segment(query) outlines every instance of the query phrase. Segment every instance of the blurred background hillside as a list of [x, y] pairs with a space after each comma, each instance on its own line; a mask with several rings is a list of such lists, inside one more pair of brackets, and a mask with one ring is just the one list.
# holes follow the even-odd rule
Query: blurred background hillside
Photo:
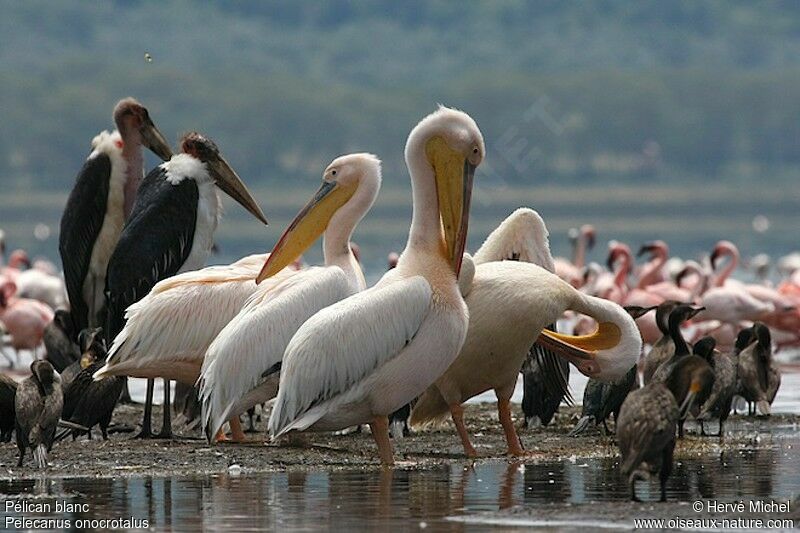
[[[487, 163], [477, 178], [470, 241], [472, 249], [511, 209], [524, 204], [540, 210], [550, 226], [555, 253], [568, 254], [565, 232], [572, 224], [595, 223], [601, 240], [663, 238], [686, 257], [708, 249], [718, 237], [734, 239], [746, 253], [784, 253], [796, 247], [800, 186], [800, 2], [620, 2], [501, 1], [469, 2], [407, 1], [255, 2], [124, 1], [91, 3], [74, 0], [3, 2], [0, 28], [0, 226], [9, 234], [9, 245], [56, 258], [58, 222], [65, 197], [97, 131], [112, 127], [111, 108], [121, 96], [134, 95], [147, 105], [158, 126], [174, 141], [180, 132], [196, 128], [212, 136], [241, 176], [251, 185], [273, 225], [265, 231], [233, 205], [220, 228], [221, 261], [271, 247], [283, 226], [315, 189], [325, 163], [347, 151], [373, 151], [384, 160], [384, 191], [376, 208], [357, 231], [368, 267], [379, 273], [387, 251], [403, 247], [411, 208], [402, 150], [408, 130], [439, 103], [462, 108], [478, 120], [487, 142]], [[756, 215], [766, 215], [768, 224], [754, 224]]]

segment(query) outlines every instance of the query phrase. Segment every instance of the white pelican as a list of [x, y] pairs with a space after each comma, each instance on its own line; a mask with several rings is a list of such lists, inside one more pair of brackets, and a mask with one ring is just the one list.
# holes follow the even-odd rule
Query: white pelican
[[366, 288], [366, 283], [360, 266], [352, 250], [350, 240], [355, 227], [372, 206], [379, 192], [381, 179], [380, 161], [371, 154], [358, 153], [340, 157], [331, 162], [324, 172], [322, 185], [311, 201], [303, 208], [281, 237], [259, 276], [259, 281], [279, 271], [302, 254], [324, 232], [323, 246], [325, 266], [309, 268], [275, 284], [272, 277], [268, 283], [262, 283], [238, 314], [228, 323], [207, 350], [199, 383], [203, 425], [209, 439], [217, 435], [226, 420], [233, 419], [254, 405], [272, 399], [277, 392], [278, 370], [288, 343], [303, 322], [320, 310]]
[[[535, 340], [571, 361], [585, 375], [598, 379], [613, 381], [625, 375], [634, 364], [641, 350], [641, 339], [633, 319], [618, 304], [582, 293], [550, 271], [533, 263], [514, 261], [493, 261], [476, 264], [474, 278], [465, 296], [469, 312], [469, 328], [466, 340], [459, 356], [441, 377], [425, 391], [413, 408], [411, 418], [412, 425], [425, 424], [441, 418], [450, 412], [462, 442], [466, 455], [474, 457], [477, 453], [471, 443], [464, 423], [461, 403], [492, 388], [497, 395], [499, 417], [505, 433], [509, 453], [516, 455], [524, 454], [511, 417], [510, 402], [521, 366]], [[583, 336], [565, 335], [543, 329], [548, 325], [555, 323], [567, 309], [593, 317], [600, 324], [594, 333]], [[526, 217], [529, 221], [531, 251], [527, 255], [552, 268], [545, 225], [539, 216], [530, 210]], [[495, 256], [486, 253], [483, 246], [476, 254], [476, 259]]]
[[164, 160], [168, 160], [172, 155], [170, 147], [149, 116], [148, 110], [132, 97], [118, 101], [113, 114], [117, 129], [114, 133], [102, 132], [92, 141], [92, 150], [78, 176], [68, 199], [62, 216], [59, 237], [59, 250], [76, 334], [86, 327], [99, 325], [97, 314], [103, 306], [106, 273], [109, 260], [116, 246], [125, 222], [131, 211], [143, 173], [142, 144], [146, 146]]
[[[240, 178], [221, 155], [215, 143], [199, 133], [192, 132], [183, 136], [181, 142], [182, 152], [150, 172], [141, 185], [131, 216], [122, 233], [109, 262], [106, 285], [108, 315], [107, 338], [114, 341], [110, 353], [109, 362], [95, 374], [95, 379], [126, 372], [114, 372], [114, 366], [120, 357], [114, 355], [125, 343], [126, 337], [115, 339], [125, 326], [125, 312], [130, 306], [146, 296], [158, 282], [176, 274], [201, 268], [210, 254], [214, 235], [221, 213], [220, 188], [266, 225], [266, 218]], [[141, 437], [150, 437], [150, 414], [152, 395], [152, 381], [149, 382]], [[164, 426], [161, 436], [170, 437], [169, 418], [169, 383], [165, 382]]]
[[413, 195], [413, 216], [407, 245], [396, 267], [385, 274], [375, 286], [320, 311], [303, 324], [287, 346], [280, 375], [280, 388], [269, 422], [270, 434], [275, 438], [290, 431], [332, 431], [369, 422], [383, 464], [392, 464], [393, 456], [388, 434], [388, 415], [420, 394], [443, 373], [455, 357], [465, 338], [468, 320], [466, 307], [457, 284], [465, 244], [474, 170], [484, 157], [483, 138], [475, 122], [466, 113], [441, 107], [412, 129], [406, 144], [405, 159], [411, 176]]
[[[557, 265], [550, 252], [549, 233], [543, 220], [537, 212], [529, 208], [519, 208], [506, 218], [486, 239], [473, 258], [476, 264], [507, 260], [515, 260], [532, 263], [554, 273], [575, 287], [573, 280], [564, 278], [557, 270]], [[523, 380], [523, 396], [522, 407], [525, 418], [525, 426], [541, 424], [547, 426], [566, 395], [572, 401], [568, 388], [570, 370], [567, 361], [537, 343], [533, 345], [522, 366]], [[590, 249], [594, 244], [594, 228], [589, 225], [583, 225], [579, 237], [581, 251], [579, 257], [583, 263], [583, 248], [586, 244]], [[554, 323], [546, 328], [552, 331], [557, 331]]]

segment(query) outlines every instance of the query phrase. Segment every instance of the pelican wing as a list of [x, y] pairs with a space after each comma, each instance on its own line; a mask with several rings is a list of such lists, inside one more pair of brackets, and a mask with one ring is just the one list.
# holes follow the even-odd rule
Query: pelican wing
[[[353, 294], [348, 278], [340, 267], [313, 267], [295, 274], [276, 285], [262, 283], [238, 314], [228, 324], [209, 347], [204, 360], [200, 383], [200, 397], [203, 408], [203, 423], [209, 435], [214, 435], [227, 419], [238, 414], [232, 411], [239, 400], [264, 381], [266, 372], [282, 360], [287, 345], [293, 336], [306, 320], [321, 310]], [[261, 402], [272, 398], [261, 398]]]
[[399, 354], [413, 339], [427, 316], [431, 305], [432, 289], [424, 276], [414, 276], [359, 293], [320, 311], [303, 324], [288, 345], [284, 357], [280, 380], [280, 390], [269, 423], [271, 435], [276, 436], [292, 429], [304, 429], [314, 423], [314, 419], [298, 421], [306, 411], [347, 391], [366, 378], [378, 368]]
[[96, 239], [100, 233], [106, 215], [111, 169], [111, 161], [109, 155], [102, 153], [97, 153], [87, 159], [76, 179], [76, 183], [70, 194], [60, 223], [59, 244], [59, 251], [62, 261], [66, 287], [77, 332], [88, 326], [88, 305], [82, 294], [84, 281], [89, 271], [92, 254]]

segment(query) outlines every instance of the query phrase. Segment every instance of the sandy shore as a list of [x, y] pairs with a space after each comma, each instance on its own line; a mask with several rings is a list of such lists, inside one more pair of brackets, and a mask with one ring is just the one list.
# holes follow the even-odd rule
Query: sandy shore
[[[375, 445], [368, 430], [347, 435], [311, 434], [304, 446], [264, 444], [263, 433], [247, 435], [254, 441], [244, 444], [208, 444], [197, 431], [186, 431], [176, 428], [183, 437], [172, 440], [134, 440], [131, 433], [113, 433], [108, 441], [101, 441], [97, 430], [92, 441], [84, 437], [74, 442], [69, 438], [57, 444], [51, 452], [49, 475], [53, 477], [107, 477], [148, 475], [159, 476], [186, 475], [227, 472], [231, 465], [238, 465], [242, 472], [356, 468], [378, 468]], [[565, 436], [577, 417], [578, 408], [563, 408], [549, 427], [521, 431], [524, 447], [535, 454], [523, 460], [529, 462], [570, 458], [617, 457], [618, 451], [613, 439], [595, 429], [579, 439]], [[723, 444], [716, 438], [702, 438], [692, 433], [677, 446], [676, 457], [769, 445], [769, 435], [775, 428], [798, 427], [800, 415], [776, 415], [766, 419], [747, 419], [735, 416], [729, 419], [729, 431]], [[451, 422], [439, 428], [421, 431], [395, 444], [395, 456], [398, 468], [419, 468], [444, 463], [465, 462], [463, 452]], [[505, 442], [498, 422], [494, 404], [467, 405], [466, 418], [474, 443], [481, 456], [478, 460], [507, 460]], [[29, 457], [22, 468], [16, 468], [17, 450], [13, 442], [0, 445], [0, 479], [32, 477], [36, 472]], [[121, 405], [115, 412], [114, 423], [133, 428], [140, 421], [142, 407], [138, 405]], [[160, 407], [156, 407], [153, 424], [160, 425]]]

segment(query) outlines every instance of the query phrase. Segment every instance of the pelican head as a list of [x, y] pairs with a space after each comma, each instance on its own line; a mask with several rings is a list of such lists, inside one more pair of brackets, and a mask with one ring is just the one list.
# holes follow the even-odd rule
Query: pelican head
[[132, 131], [138, 131], [141, 137], [141, 142], [163, 160], [167, 161], [173, 156], [169, 144], [150, 118], [148, 110], [134, 98], [129, 97], [119, 101], [114, 110], [114, 120], [123, 139]]
[[619, 380], [635, 365], [642, 348], [641, 337], [633, 318], [621, 307], [613, 302], [597, 298], [591, 298], [595, 308], [592, 315], [599, 325], [594, 332], [587, 335], [576, 336], [543, 330], [538, 339], [541, 344], [560, 354], [575, 365], [585, 375], [602, 381], [613, 382]]
[[241, 179], [219, 152], [217, 145], [209, 138], [197, 132], [190, 132], [183, 136], [180, 143], [183, 152], [205, 163], [212, 178], [217, 186], [263, 223], [267, 225], [267, 220], [257, 203]]
[[[415, 190], [415, 210], [420, 208], [426, 198], [417, 198], [417, 191], [425, 197], [430, 190], [430, 184], [418, 182], [433, 173], [439, 218], [444, 234], [445, 253], [456, 275], [459, 274], [466, 242], [469, 212], [474, 172], [483, 159], [485, 152], [483, 137], [475, 121], [464, 112], [440, 106], [438, 110], [424, 118], [409, 134], [405, 152], [406, 162], [412, 174], [412, 184]], [[424, 155], [424, 163], [420, 161], [420, 154]]]
[[346, 226], [350, 233], [373, 204], [379, 191], [381, 179], [381, 162], [374, 154], [358, 153], [338, 157], [330, 163], [323, 173], [322, 184], [310, 201], [303, 207], [281, 236], [256, 279], [257, 284], [272, 276], [300, 257], [326, 230], [334, 217], [342, 217], [333, 224]]

